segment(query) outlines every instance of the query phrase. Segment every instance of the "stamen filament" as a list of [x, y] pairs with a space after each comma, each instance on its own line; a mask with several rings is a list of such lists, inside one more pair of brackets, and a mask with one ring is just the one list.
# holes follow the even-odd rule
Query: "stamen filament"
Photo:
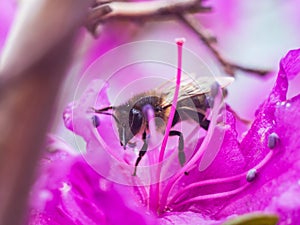
[[200, 196], [195, 197], [181, 202], [179, 203], [175, 203], [175, 207], [178, 208], [184, 205], [191, 203], [205, 200], [221, 198], [225, 197], [229, 197], [233, 195], [235, 195], [247, 188], [250, 184], [251, 183], [248, 183], [238, 188], [231, 191], [223, 192], [215, 194], [211, 194]]
[[253, 169], [256, 169], [258, 172], [265, 164], [266, 166], [266, 164], [272, 157], [274, 153], [274, 151], [269, 151], [267, 155], [265, 156], [263, 160], [259, 162], [260, 163], [256, 165]]
[[[208, 185], [216, 184], [221, 183], [225, 183], [237, 181], [240, 179], [245, 178], [247, 178], [248, 171], [255, 170], [258, 172], [259, 168], [260, 169], [271, 159], [274, 153], [272, 152], [274, 151], [270, 151], [258, 165], [246, 172], [241, 173], [241, 174], [229, 177], [224, 178], [220, 178], [207, 180], [202, 181], [193, 183], [185, 187], [177, 192], [172, 198], [169, 202], [168, 205], [170, 205], [174, 204], [179, 197], [185, 193], [190, 191], [191, 189]], [[249, 182], [249, 185], [253, 180], [247, 182]]]
[[178, 61], [177, 70], [176, 85], [175, 89], [174, 96], [170, 112], [166, 128], [164, 137], [162, 143], [160, 152], [159, 157], [159, 163], [163, 161], [165, 151], [167, 142], [168, 140], [169, 134], [172, 124], [176, 109], [178, 98], [180, 86], [181, 79], [182, 65], [182, 48], [184, 41], [184, 39], [179, 39], [175, 41], [178, 47]]
[[194, 164], [201, 158], [203, 154], [210, 142], [213, 135], [214, 129], [216, 125], [218, 116], [222, 103], [222, 91], [219, 90], [215, 98], [215, 102], [212, 111], [212, 116], [210, 125], [207, 134], [204, 138], [203, 142], [202, 143], [198, 141], [198, 142], [195, 149], [196, 153], [195, 154], [173, 177], [171, 177], [166, 186], [164, 190], [161, 198], [160, 207], [160, 211], [164, 210], [170, 192], [174, 186], [180, 179], [184, 175], [186, 171], [190, 171]]
[[221, 183], [226, 183], [236, 181], [240, 179], [245, 177], [246, 173], [243, 173], [241, 174], [229, 177], [223, 178], [219, 178], [215, 179], [205, 180], [198, 182], [193, 183], [185, 187], [177, 192], [172, 198], [169, 202], [168, 205], [172, 205], [181, 195], [191, 190], [191, 189], [208, 185], [216, 184]]
[[[149, 210], [157, 208], [158, 204], [158, 199], [159, 195], [156, 184], [159, 178], [160, 177], [154, 177], [155, 175], [157, 176], [156, 171], [150, 170], [150, 174], [151, 184], [149, 188], [149, 198], [152, 201], [148, 201], [148, 206]], [[151, 136], [150, 141], [151, 139], [151, 142], [155, 143], [157, 138], [156, 135], [155, 115], [154, 111], [151, 105], [146, 105], [143, 109], [144, 114], [146, 114], [148, 122], [149, 130], [149, 132]], [[157, 161], [157, 155], [153, 154], [157, 152], [156, 151], [152, 151], [152, 152], [148, 154], [149, 164], [152, 165], [156, 163]]]
[[[135, 188], [137, 193], [139, 193], [139, 194], [141, 198], [141, 202], [142, 200], [143, 204], [149, 207], [149, 203], [150, 205], [149, 200], [150, 198], [146, 189], [145, 186], [141, 185], [135, 185], [134, 188]], [[133, 184], [136, 184], [135, 181], [135, 179], [131, 179], [133, 180]], [[149, 208], [148, 208], [149, 210], [151, 209]]]

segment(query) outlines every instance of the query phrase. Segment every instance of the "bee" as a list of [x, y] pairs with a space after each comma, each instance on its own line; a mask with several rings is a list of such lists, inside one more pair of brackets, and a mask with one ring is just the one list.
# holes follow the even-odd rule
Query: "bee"
[[[146, 153], [148, 148], [147, 134], [149, 134], [149, 119], [147, 115], [146, 109], [152, 108], [155, 118], [160, 118], [159, 120], [155, 120], [155, 125], [158, 131], [162, 132], [164, 135], [166, 125], [168, 120], [174, 96], [175, 88], [174, 82], [170, 81], [153, 90], [141, 93], [134, 96], [123, 104], [116, 106], [109, 106], [99, 109], [94, 109], [94, 112], [100, 114], [111, 115], [115, 120], [119, 136], [120, 144], [125, 150], [127, 145], [131, 143], [130, 140], [137, 135], [142, 137], [143, 144], [135, 163], [135, 166], [133, 176], [136, 176], [137, 168], [141, 160]], [[207, 111], [211, 106], [210, 102], [211, 90], [211, 86], [216, 80], [210, 78], [204, 77], [197, 79], [197, 82], [190, 78], [183, 78], [181, 81], [176, 109], [172, 124], [172, 128], [180, 122], [188, 120], [196, 122], [199, 126], [205, 130], [208, 130], [210, 122], [207, 118]], [[169, 131], [169, 136], [178, 136], [178, 157], [180, 165], [183, 166], [186, 160], [184, 149], [184, 137], [182, 132], [174, 129]], [[227, 93], [225, 87], [233, 81], [233, 78], [229, 77], [224, 77], [216, 79], [223, 91], [223, 93]]]

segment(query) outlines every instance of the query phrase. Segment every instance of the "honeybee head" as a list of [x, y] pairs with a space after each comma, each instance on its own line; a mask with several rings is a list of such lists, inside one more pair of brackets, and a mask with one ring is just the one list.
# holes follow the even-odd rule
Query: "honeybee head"
[[138, 134], [141, 128], [142, 128], [143, 120], [143, 113], [139, 110], [135, 108], [133, 108], [127, 109], [130, 107], [116, 110], [116, 116], [119, 120], [117, 125], [118, 127], [119, 138], [121, 146], [126, 150], [126, 146], [131, 139], [137, 134]]

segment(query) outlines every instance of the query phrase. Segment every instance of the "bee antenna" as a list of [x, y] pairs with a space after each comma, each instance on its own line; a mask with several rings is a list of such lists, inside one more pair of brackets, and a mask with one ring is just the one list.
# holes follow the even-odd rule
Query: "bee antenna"
[[93, 108], [95, 107], [90, 107], [91, 110], [95, 113], [101, 114], [104, 115], [108, 115], [112, 116], [117, 124], [120, 124], [120, 121], [118, 119], [113, 113], [107, 112], [105, 111], [111, 110], [115, 110], [116, 107], [112, 106], [109, 106], [104, 108], [98, 109]]
[[115, 110], [115, 107], [113, 106], [107, 106], [109, 107], [105, 107], [100, 109], [96, 109], [93, 107], [90, 108], [96, 113], [99, 113], [100, 114], [106, 111], [111, 110]]

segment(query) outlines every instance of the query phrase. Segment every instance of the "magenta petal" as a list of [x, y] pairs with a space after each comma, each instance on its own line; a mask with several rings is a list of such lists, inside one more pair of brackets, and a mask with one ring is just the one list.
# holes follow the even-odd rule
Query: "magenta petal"
[[83, 224], [81, 225], [100, 224], [156, 224], [156, 220], [151, 214], [147, 213], [146, 209], [136, 204], [137, 200], [132, 188], [129, 192], [127, 187], [111, 183], [100, 176], [79, 156], [72, 156], [65, 152], [61, 151], [48, 154], [41, 164], [41, 175], [37, 181], [31, 193], [30, 204], [31, 208], [30, 219], [30, 224], [65, 224], [72, 225]]
[[216, 157], [213, 162], [205, 171], [201, 172], [202, 179], [206, 179], [226, 177], [234, 175], [243, 171], [245, 166], [244, 157], [241, 153], [239, 146], [239, 142], [237, 140], [237, 133], [235, 129], [236, 123], [235, 117], [232, 113], [230, 108], [227, 106], [225, 119], [226, 127], [224, 127], [224, 136], [222, 144], [217, 156]]
[[289, 78], [287, 79], [292, 79], [297, 75], [299, 75], [300, 67], [300, 55], [299, 53], [300, 49], [296, 49], [298, 50], [293, 50], [289, 51], [287, 55], [281, 60], [280, 65], [280, 72], [284, 74]]
[[[296, 50], [288, 53], [286, 57], [281, 60], [280, 69], [277, 81], [269, 98], [260, 108], [257, 113], [257, 116], [251, 128], [241, 144], [241, 148], [246, 157], [249, 169], [259, 162], [270, 151], [274, 151], [274, 155], [272, 158], [260, 172], [258, 177], [246, 191], [230, 200], [227, 206], [220, 212], [219, 217], [227, 216], [234, 212], [241, 214], [248, 212], [257, 210], [278, 213], [282, 224], [289, 222], [294, 225], [300, 218], [299, 201], [295, 200], [292, 196], [299, 196], [300, 164], [299, 166], [300, 153], [299, 128], [298, 121], [300, 121], [300, 96], [297, 96], [290, 100], [285, 100], [285, 96], [287, 89], [287, 78], [291, 79], [295, 74], [299, 74], [300, 70], [300, 63], [299, 58], [300, 54], [300, 50]], [[273, 131], [278, 135], [280, 140], [277, 146], [272, 150], [268, 147], [268, 137]]]
[[287, 221], [293, 221], [298, 222], [300, 219], [300, 198], [295, 197], [300, 195], [300, 190], [299, 179], [298, 182], [294, 182], [293, 184], [289, 185], [281, 186], [280, 190], [280, 194], [276, 195], [274, 195], [271, 202], [267, 208], [264, 210], [267, 212], [276, 212], [280, 214], [280, 219], [283, 223]]
[[285, 101], [288, 88], [288, 79], [293, 78], [295, 74], [299, 74], [300, 66], [299, 67], [300, 62], [299, 58], [300, 50], [293, 50], [288, 53], [280, 62], [280, 70], [275, 84], [273, 89], [268, 98], [259, 108], [256, 113], [256, 118], [253, 123], [251, 128], [243, 140], [241, 144], [241, 148], [248, 164], [250, 168], [257, 164], [266, 153], [269, 150], [266, 148], [268, 135], [273, 132], [276, 126], [275, 121], [276, 119], [274, 113], [278, 104], [281, 104], [281, 101]]

